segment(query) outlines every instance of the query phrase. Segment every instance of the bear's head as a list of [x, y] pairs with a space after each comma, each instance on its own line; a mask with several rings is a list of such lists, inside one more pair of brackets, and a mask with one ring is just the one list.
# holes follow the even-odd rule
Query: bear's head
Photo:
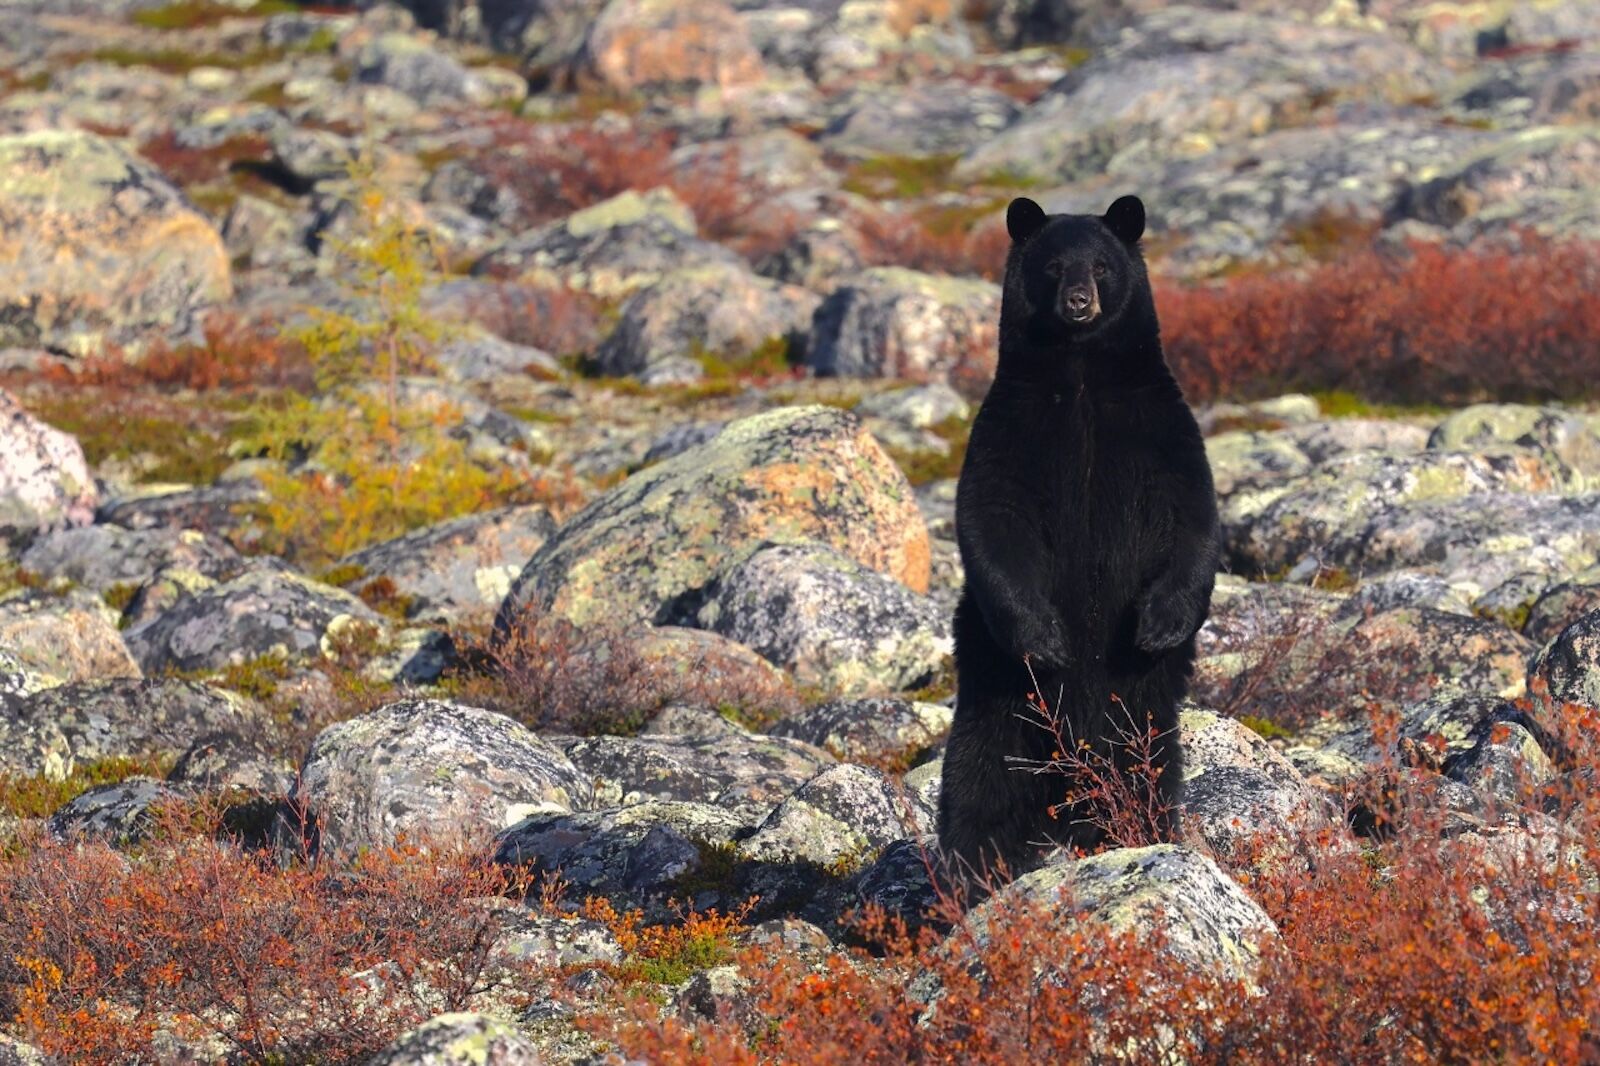
[[1006, 224], [1013, 244], [1007, 260], [1005, 290], [1006, 314], [1033, 344], [1052, 346], [1094, 336], [1120, 322], [1130, 307], [1148, 297], [1148, 280], [1138, 242], [1144, 230], [1145, 214], [1143, 203], [1133, 195], [1117, 199], [1103, 215], [1049, 215], [1032, 199], [1018, 198], [1009, 205]]

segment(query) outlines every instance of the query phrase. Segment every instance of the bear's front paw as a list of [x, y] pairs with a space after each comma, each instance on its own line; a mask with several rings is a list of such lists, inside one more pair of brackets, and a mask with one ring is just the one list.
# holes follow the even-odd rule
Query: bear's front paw
[[1017, 632], [1015, 652], [1020, 657], [1026, 658], [1035, 670], [1043, 672], [1059, 670], [1066, 665], [1069, 656], [1063, 628], [1058, 619], [1050, 618], [1020, 625]]
[[1146, 654], [1158, 654], [1180, 646], [1193, 636], [1196, 630], [1195, 623], [1197, 612], [1188, 596], [1160, 593], [1154, 590], [1141, 602], [1135, 636], [1135, 645]]

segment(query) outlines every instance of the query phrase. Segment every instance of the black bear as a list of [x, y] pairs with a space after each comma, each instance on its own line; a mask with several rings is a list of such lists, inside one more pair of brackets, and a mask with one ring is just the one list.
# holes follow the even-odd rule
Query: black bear
[[[1102, 215], [1048, 215], [1034, 201], [1019, 197], [1007, 209], [1010, 248], [1005, 272], [997, 374], [974, 422], [957, 493], [956, 527], [967, 582], [954, 619], [959, 693], [943, 771], [938, 834], [947, 861], [958, 876], [991, 871], [1000, 859], [1014, 873], [1050, 844], [1087, 848], [1102, 842], [1107, 814], [1066, 803], [1071, 784], [1058, 773], [1035, 772], [1059, 747], [1027, 702], [1034, 691], [1058, 712], [1066, 740], [1127, 774], [1135, 757], [1146, 757], [1161, 773], [1143, 792], [1146, 828], [1162, 839], [1175, 839], [1182, 774], [1176, 717], [1193, 665], [1195, 635], [1208, 613], [1221, 546], [1215, 496], [1201, 432], [1163, 356], [1154, 302], [1139, 243], [1146, 222], [1142, 201], [1127, 195]], [[1124, 738], [1153, 730], [1157, 740], [1141, 753]]]

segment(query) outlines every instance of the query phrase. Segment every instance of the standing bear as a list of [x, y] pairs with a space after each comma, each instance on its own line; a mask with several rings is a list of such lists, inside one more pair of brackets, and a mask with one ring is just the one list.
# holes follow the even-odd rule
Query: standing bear
[[[944, 763], [938, 829], [947, 863], [958, 876], [983, 875], [1000, 861], [1014, 873], [1052, 844], [1091, 848], [1102, 840], [1107, 812], [1068, 802], [1074, 782], [1060, 773], [1036, 771], [1061, 747], [1029, 704], [1030, 692], [1058, 711], [1062, 736], [1083, 758], [1114, 767], [1140, 794], [1144, 825], [1156, 838], [1175, 839], [1182, 773], [1177, 711], [1192, 669], [1196, 634], [1207, 615], [1221, 549], [1216, 502], [1202, 434], [1164, 359], [1153, 298], [1139, 244], [1146, 217], [1140, 199], [1119, 198], [1104, 215], [1048, 215], [1034, 201], [1020, 197], [1008, 207], [1009, 251], [1004, 282], [997, 372], [975, 420], [958, 488], [955, 524], [967, 582], [955, 615], [958, 702]], [[1160, 777], [1131, 772], [1145, 755]], [[1151, 745], [1127, 745], [1128, 734], [1155, 735]]]

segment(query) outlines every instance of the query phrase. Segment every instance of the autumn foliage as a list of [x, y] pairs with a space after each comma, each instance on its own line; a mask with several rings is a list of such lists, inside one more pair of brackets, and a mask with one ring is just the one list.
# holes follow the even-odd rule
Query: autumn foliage
[[1416, 242], [1398, 249], [1364, 248], [1302, 273], [1274, 270], [1237, 275], [1209, 285], [1159, 285], [1157, 295], [1167, 356], [1191, 398], [1202, 400], [1263, 396], [1291, 389], [1349, 391], [1371, 399], [1433, 404], [1495, 399], [1570, 399], [1592, 395], [1600, 374], [1600, 246], [1579, 242], [1558, 242], [1523, 233], [1514, 240], [1481, 243], [1468, 249]]

